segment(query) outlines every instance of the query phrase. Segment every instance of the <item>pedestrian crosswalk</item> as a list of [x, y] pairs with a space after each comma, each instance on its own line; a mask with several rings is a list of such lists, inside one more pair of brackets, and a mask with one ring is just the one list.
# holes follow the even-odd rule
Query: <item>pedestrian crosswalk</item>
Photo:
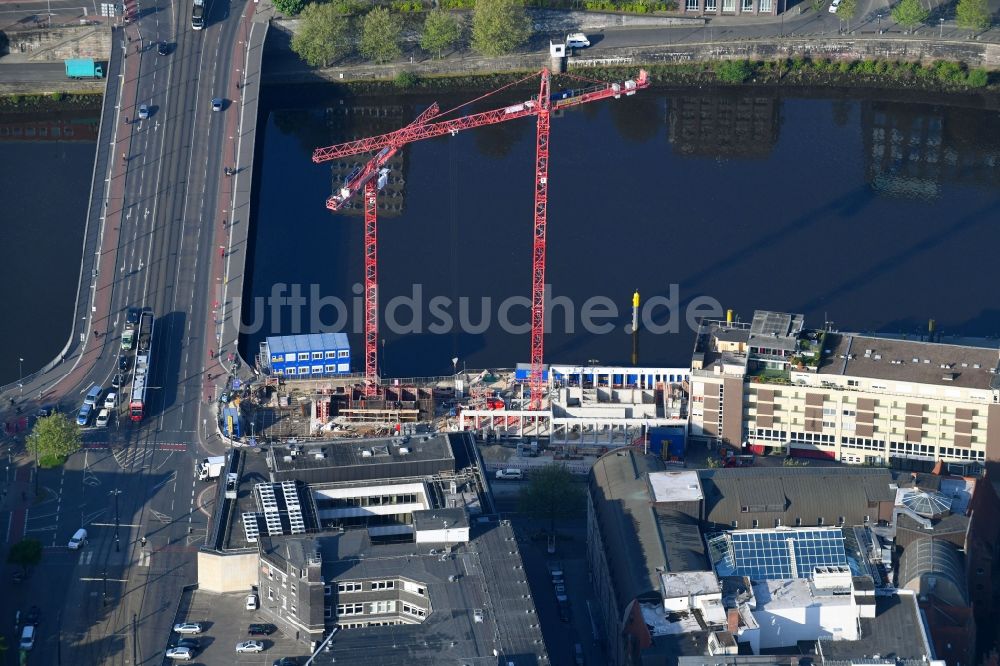
[[[153, 450], [170, 451], [187, 451], [188, 447], [188, 443], [178, 442], [158, 442], [148, 445], [139, 445], [142, 446], [151, 446]], [[97, 450], [108, 450], [113, 448], [109, 442], [84, 442], [82, 446], [86, 449]], [[133, 448], [136, 445], [128, 445]]]

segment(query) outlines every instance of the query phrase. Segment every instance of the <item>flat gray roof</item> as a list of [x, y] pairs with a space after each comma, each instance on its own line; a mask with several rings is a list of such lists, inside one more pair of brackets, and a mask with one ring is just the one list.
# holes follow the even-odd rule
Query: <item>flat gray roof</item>
[[860, 618], [861, 637], [858, 641], [819, 640], [824, 660], [855, 660], [861, 657], [871, 657], [878, 654], [884, 659], [911, 660], [931, 659], [921, 628], [922, 622], [914, 596], [910, 593], [876, 597], [876, 618]]
[[[512, 663], [518, 666], [532, 666], [549, 662], [537, 616], [523, 569], [517, 568], [521, 560], [514, 534], [509, 524], [503, 522], [477, 523], [473, 525], [470, 543], [451, 546], [451, 555], [442, 556], [443, 547], [432, 544], [399, 544], [373, 545], [363, 530], [321, 537], [319, 541], [324, 562], [323, 573], [326, 580], [344, 580], [401, 577], [425, 584], [431, 611], [422, 624], [342, 629], [334, 638], [329, 651], [320, 653], [314, 663], [321, 666], [347, 664], [354, 666], [456, 666], [473, 663]], [[493, 656], [494, 648], [501, 652], [502, 661]], [[482, 622], [476, 621], [476, 610], [481, 610]]]
[[996, 372], [1000, 356], [997, 349], [855, 335], [830, 333], [826, 337], [825, 347], [830, 350], [819, 369], [819, 374], [851, 376], [961, 388], [983, 389], [1000, 388], [1000, 381]]

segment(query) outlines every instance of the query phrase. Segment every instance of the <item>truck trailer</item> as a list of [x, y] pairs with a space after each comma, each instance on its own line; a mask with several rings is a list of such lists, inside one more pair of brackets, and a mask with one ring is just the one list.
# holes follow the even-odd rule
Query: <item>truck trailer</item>
[[226, 460], [225, 456], [215, 456], [202, 459], [198, 464], [196, 469], [199, 480], [203, 481], [216, 479], [220, 477], [223, 470], [225, 468]]
[[65, 60], [65, 70], [67, 77], [75, 79], [90, 79], [103, 78], [103, 72], [102, 67], [90, 58], [83, 58], [81, 59], [69, 59]]

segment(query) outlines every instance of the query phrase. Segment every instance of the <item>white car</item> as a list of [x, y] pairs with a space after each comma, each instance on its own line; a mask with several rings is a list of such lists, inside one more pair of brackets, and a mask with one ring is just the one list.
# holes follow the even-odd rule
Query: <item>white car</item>
[[104, 403], [104, 408], [111, 410], [115, 409], [117, 405], [117, 396], [116, 392], [112, 391], [106, 397]]
[[832, 0], [832, 1], [829, 8], [829, 12], [832, 13], [837, 13], [841, 0]]
[[138, 114], [139, 119], [149, 119], [149, 107], [145, 104], [139, 105]]
[[167, 649], [165, 653], [165, 656], [170, 659], [186, 661], [190, 660], [194, 658], [194, 651], [188, 647], [181, 646]]
[[245, 603], [245, 608], [249, 611], [253, 611], [257, 610], [258, 606], [258, 598], [255, 592], [247, 595]]
[[568, 35], [566, 41], [566, 48], [585, 48], [590, 46], [591, 42], [584, 33], [577, 32], [579, 33], [573, 33]]
[[264, 646], [261, 641], [249, 640], [237, 644], [234, 650], [238, 653], [258, 653], [264, 651]]
[[110, 413], [108, 409], [104, 408], [100, 410], [95, 422], [97, 427], [107, 427], [110, 417]]
[[200, 634], [202, 631], [202, 626], [198, 623], [180, 623], [173, 626], [173, 631], [179, 634]]

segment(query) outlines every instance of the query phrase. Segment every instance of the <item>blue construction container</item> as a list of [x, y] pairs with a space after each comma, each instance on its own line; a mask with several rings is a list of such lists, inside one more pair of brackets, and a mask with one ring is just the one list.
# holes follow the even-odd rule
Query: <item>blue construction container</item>
[[[525, 382], [529, 379], [531, 368], [530, 364], [526, 363], [517, 363], [515, 370], [515, 380]], [[546, 365], [543, 369], [542, 376], [543, 382], [548, 382], [549, 375], [548, 366]]]
[[222, 419], [224, 432], [228, 438], [238, 438], [241, 436], [240, 417], [239, 407], [228, 406], [223, 408]]
[[649, 439], [649, 451], [665, 459], [684, 459], [686, 447], [686, 428], [682, 426], [657, 426], [649, 429], [647, 434]]
[[351, 356], [349, 343], [346, 333], [322, 333], [301, 335], [268, 337], [264, 345], [264, 350], [271, 373], [291, 378], [306, 378], [323, 377], [347, 374], [351, 372]]

